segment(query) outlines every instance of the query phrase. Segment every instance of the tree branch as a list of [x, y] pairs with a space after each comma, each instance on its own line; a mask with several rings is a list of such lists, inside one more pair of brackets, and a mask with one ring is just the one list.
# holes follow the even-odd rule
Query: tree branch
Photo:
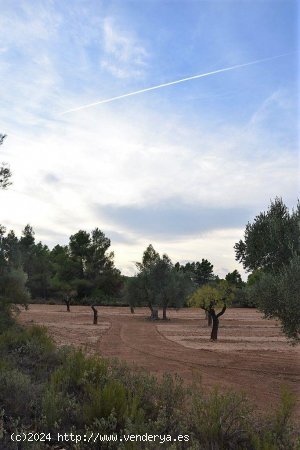
[[225, 303], [221, 311], [221, 312], [216, 315], [217, 317], [218, 318], [224, 314], [226, 310], [227, 306]]

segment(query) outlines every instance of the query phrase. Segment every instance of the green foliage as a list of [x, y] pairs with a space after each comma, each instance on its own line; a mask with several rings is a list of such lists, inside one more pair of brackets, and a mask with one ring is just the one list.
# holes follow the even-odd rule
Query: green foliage
[[53, 386], [47, 386], [44, 392], [42, 397], [41, 406], [43, 417], [43, 421], [48, 430], [59, 429], [62, 425], [63, 420], [66, 414], [68, 414], [68, 420], [74, 420], [74, 416], [73, 412], [76, 408], [76, 404], [74, 401], [74, 399], [65, 392], [61, 391], [57, 391]]
[[231, 392], [223, 393], [216, 387], [209, 396], [205, 396], [201, 390], [194, 388], [191, 415], [191, 426], [198, 442], [201, 442], [203, 449], [238, 449], [243, 450], [247, 448], [247, 441], [249, 441], [248, 425], [250, 418], [250, 411], [248, 402], [242, 395]]
[[[48, 247], [40, 242], [36, 242], [34, 230], [30, 225], [26, 225], [19, 240], [13, 231], [6, 234], [5, 228], [0, 226], [0, 296], [4, 302], [4, 288], [8, 302], [11, 296], [15, 299], [14, 303], [27, 303], [29, 292], [33, 300], [37, 298], [46, 300], [51, 296], [65, 300], [76, 297], [80, 300], [85, 297], [102, 298], [119, 296], [123, 281], [119, 271], [114, 266], [113, 260], [114, 256], [113, 252], [107, 253], [111, 241], [97, 228], [90, 233], [82, 230], [71, 236], [69, 246], [56, 246], [50, 251]], [[22, 296], [24, 301], [20, 301]], [[25, 286], [28, 290], [27, 294]]]
[[[252, 446], [256, 450], [294, 450], [298, 449], [296, 442], [294, 426], [292, 426], [291, 417], [295, 407], [296, 401], [295, 395], [286, 387], [282, 386], [279, 406], [265, 421], [260, 427], [254, 424], [250, 433]], [[260, 428], [258, 433], [254, 432], [254, 428]], [[300, 437], [298, 434], [298, 440]]]
[[155, 306], [161, 306], [164, 310], [164, 318], [166, 318], [166, 311], [167, 307], [172, 306], [177, 308], [183, 306], [188, 293], [191, 292], [193, 286], [189, 274], [182, 271], [178, 271], [173, 265], [169, 257], [165, 254], [161, 257], [154, 249], [151, 243], [144, 252], [142, 262], [136, 264], [139, 272], [136, 276], [127, 281], [125, 297], [131, 306], [146, 305], [151, 309]]
[[144, 272], [141, 272], [135, 276], [128, 279], [125, 285], [125, 300], [129, 305], [134, 307], [138, 306], [142, 306], [147, 305], [145, 306], [153, 305], [155, 300], [154, 297], [153, 292], [150, 290], [148, 278], [148, 273]]
[[227, 281], [222, 280], [217, 284], [212, 286], [207, 284], [198, 289], [189, 297], [188, 301], [188, 305], [192, 307], [199, 307], [208, 310], [211, 306], [216, 307], [221, 307], [225, 304], [229, 306], [234, 298], [234, 290]]
[[16, 304], [27, 305], [29, 298], [29, 294], [26, 287], [27, 276], [19, 264], [19, 260], [17, 252], [15, 248], [15, 240], [12, 233], [5, 235], [6, 231], [5, 228], [0, 225], [0, 318], [0, 329], [10, 322], [9, 318], [12, 310], [16, 310]]
[[128, 419], [134, 423], [136, 419], [139, 420], [142, 416], [142, 412], [139, 407], [139, 397], [131, 395], [120, 381], [110, 380], [101, 390], [99, 387], [89, 386], [88, 391], [88, 395], [83, 405], [84, 419], [85, 423], [93, 423], [95, 419], [99, 419], [103, 418], [108, 419], [111, 414], [113, 414], [117, 421], [118, 427], [124, 427]]
[[245, 283], [242, 280], [242, 278], [239, 272], [235, 269], [234, 271], [230, 273], [230, 272], [225, 276], [225, 280], [231, 285], [236, 287], [237, 288], [241, 288], [243, 287]]
[[91, 383], [97, 385], [95, 386], [103, 385], [108, 372], [108, 367], [105, 360], [95, 357], [85, 357], [81, 351], [74, 351], [69, 354], [63, 365], [52, 374], [51, 383], [56, 389], [71, 393], [75, 393], [84, 392], [85, 386]]
[[247, 286], [250, 287], [254, 285], [258, 282], [259, 282], [261, 277], [263, 276], [264, 272], [262, 269], [258, 269], [249, 274], [247, 281]]
[[8, 269], [4, 271], [0, 279], [0, 298], [3, 303], [17, 304], [26, 305], [29, 299], [29, 295], [27, 290], [25, 286], [27, 280], [27, 276], [23, 270], [20, 268], [18, 269]]
[[181, 271], [188, 273], [196, 285], [200, 287], [216, 279], [216, 277], [213, 272], [213, 265], [207, 259], [203, 259], [199, 262], [186, 263], [185, 265], [181, 265], [177, 262], [175, 265], [176, 270]]
[[15, 323], [14, 322], [11, 312], [11, 305], [8, 304], [3, 302], [4, 301], [0, 301], [0, 335], [11, 326]]
[[243, 264], [244, 268], [249, 271], [260, 269], [277, 271], [284, 265], [288, 264], [294, 253], [299, 254], [300, 248], [299, 246], [300, 232], [299, 222], [300, 218], [300, 203], [298, 202], [296, 209], [290, 212], [286, 206], [280, 198], [276, 198], [271, 204], [267, 212], [263, 212], [256, 216], [253, 223], [248, 222], [244, 235], [244, 239], [235, 244], [236, 259]]
[[38, 356], [37, 353], [37, 346], [39, 349], [39, 353], [42, 352], [48, 353], [55, 350], [55, 346], [52, 340], [48, 335], [45, 328], [36, 325], [31, 327], [24, 330], [17, 326], [11, 327], [5, 332], [0, 336], [0, 352], [2, 351], [6, 352], [7, 351], [11, 353], [17, 352], [18, 353], [24, 353], [31, 352], [31, 348], [33, 348], [32, 355]]
[[172, 376], [169, 374], [165, 374], [159, 387], [158, 394], [158, 401], [157, 406], [159, 410], [157, 419], [157, 423], [164, 434], [176, 434], [177, 430], [181, 430], [181, 434], [188, 433], [188, 429], [182, 420], [182, 410], [185, 406], [188, 396], [187, 390], [182, 385], [182, 380], [177, 376]]
[[277, 273], [260, 273], [257, 277], [255, 283], [251, 283], [248, 289], [248, 296], [250, 300], [254, 302], [260, 310], [264, 313], [266, 318], [274, 318], [280, 320], [283, 331], [290, 340], [295, 343], [299, 342], [300, 336], [300, 256], [295, 255], [291, 260], [289, 264], [285, 266]]
[[68, 247], [57, 246], [51, 251], [51, 256], [54, 272], [52, 277], [51, 284], [54, 291], [59, 295], [68, 296], [70, 291], [75, 290], [77, 298], [82, 299], [88, 297], [100, 300], [106, 296], [111, 297], [119, 293], [122, 285], [122, 278], [119, 271], [114, 266], [113, 260], [114, 256], [113, 252], [106, 253], [110, 246], [110, 240], [106, 237], [102, 231], [97, 228], [90, 233], [81, 230], [70, 237], [70, 242]]
[[[213, 340], [217, 340], [218, 336], [219, 318], [224, 314], [226, 310], [228, 305], [231, 304], [235, 296], [234, 292], [234, 288], [225, 280], [221, 280], [213, 286], [211, 285], [204, 285], [196, 290], [190, 297], [188, 301], [189, 306], [195, 307], [199, 307], [205, 310], [207, 317], [209, 320], [208, 325], [211, 325], [212, 320], [212, 327], [210, 339]], [[222, 307], [221, 311], [217, 313], [215, 308], [219, 308]]]
[[16, 417], [24, 415], [24, 416], [29, 415], [31, 410], [34, 399], [34, 395], [32, 389], [30, 377], [26, 374], [19, 371], [20, 370], [2, 367], [0, 370], [0, 404], [5, 405], [7, 414], [12, 415]]
[[142, 272], [146, 270], [147, 269], [151, 269], [152, 266], [160, 260], [160, 256], [158, 252], [157, 253], [151, 243], [146, 249], [143, 254], [142, 261], [141, 263], [136, 263], [136, 265], [140, 272]]
[[[294, 403], [294, 396], [288, 391], [283, 391], [281, 405], [272, 417], [258, 419], [253, 415], [245, 398], [237, 394], [223, 392], [216, 390], [211, 393], [205, 392], [199, 387], [185, 388], [180, 378], [166, 375], [160, 383], [153, 377], [139, 370], [133, 370], [118, 361], [108, 361], [96, 356], [85, 356], [82, 352], [73, 350], [56, 350], [44, 329], [37, 327], [26, 329], [13, 327], [0, 337], [0, 409], [4, 410], [2, 423], [0, 418], [0, 447], [9, 450], [15, 450], [9, 438], [11, 431], [58, 432], [62, 433], [71, 431], [84, 435], [96, 431], [102, 434], [170, 434], [173, 438], [180, 434], [189, 434], [189, 442], [177, 444], [165, 442], [163, 447], [169, 450], [209, 450], [213, 449], [226, 450], [292, 450], [297, 437], [291, 423], [291, 415]], [[148, 449], [157, 450], [159, 443], [139, 443], [122, 444], [118, 441], [100, 445], [104, 449], [118, 450], [122, 448], [130, 450]], [[81, 443], [75, 448], [78, 450], [99, 448], [99, 443]]]
[[296, 399], [293, 393], [288, 389], [284, 386], [282, 386], [281, 391], [280, 404], [278, 409], [271, 420], [272, 426], [271, 426], [273, 433], [276, 437], [277, 441], [284, 445], [287, 450], [288, 447], [288, 443], [292, 430], [290, 424], [290, 420], [294, 409], [296, 404]]

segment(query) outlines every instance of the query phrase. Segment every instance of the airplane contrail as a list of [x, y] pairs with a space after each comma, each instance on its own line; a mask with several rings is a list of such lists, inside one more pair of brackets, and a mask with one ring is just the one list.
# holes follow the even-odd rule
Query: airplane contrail
[[257, 60], [224, 68], [188, 77], [173, 81], [168, 82], [139, 90], [121, 95], [113, 97], [107, 99], [103, 99], [92, 103], [77, 107], [60, 113], [62, 115], [92, 107], [98, 105], [111, 102], [128, 97], [144, 93], [150, 91], [177, 84], [192, 80], [206, 77], [212, 75], [224, 72], [233, 70], [244, 67], [261, 63], [282, 57], [290, 54], [294, 52], [289, 52], [291, 53], [287, 53], [275, 56]]

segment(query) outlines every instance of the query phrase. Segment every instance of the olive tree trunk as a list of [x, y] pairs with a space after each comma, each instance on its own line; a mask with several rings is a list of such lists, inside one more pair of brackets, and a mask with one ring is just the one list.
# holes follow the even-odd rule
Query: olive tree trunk
[[226, 305], [224, 305], [220, 313], [216, 314], [214, 309], [212, 307], [209, 312], [212, 318], [213, 326], [212, 324], [211, 339], [212, 341], [216, 341], [218, 338], [219, 321], [219, 317], [221, 316], [225, 313], [226, 309]]
[[167, 306], [163, 306], [163, 320], [167, 320]]
[[206, 310], [205, 313], [205, 317], [207, 320], [207, 325], [210, 327], [212, 324], [212, 317], [209, 311]]
[[97, 309], [93, 306], [91, 306], [91, 307], [93, 311], [93, 324], [96, 325], [97, 325], [98, 317], [98, 313]]
[[67, 307], [67, 312], [70, 312], [70, 302], [69, 298], [67, 298], [64, 300]]
[[153, 320], [157, 320], [159, 319], [158, 314], [158, 308], [156, 307], [151, 307], [151, 314], [150, 319]]

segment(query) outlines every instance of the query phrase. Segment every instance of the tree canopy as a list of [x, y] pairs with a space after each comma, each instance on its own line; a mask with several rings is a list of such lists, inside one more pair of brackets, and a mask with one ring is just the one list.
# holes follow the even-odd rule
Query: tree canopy
[[234, 290], [226, 280], [220, 280], [217, 284], [213, 285], [208, 284], [201, 287], [194, 291], [190, 296], [188, 300], [189, 306], [194, 307], [199, 307], [205, 310], [209, 310], [211, 305], [217, 308], [222, 308], [225, 303], [228, 307], [231, 304], [234, 297]]
[[295, 343], [300, 341], [300, 256], [294, 255], [288, 264], [283, 266], [277, 273], [271, 272], [260, 272], [259, 276], [248, 288], [248, 295], [250, 299], [264, 314], [266, 318], [272, 318], [280, 320], [283, 333], [293, 342]]
[[238, 288], [242, 288], [245, 284], [243, 281], [241, 276], [239, 272], [235, 269], [233, 272], [229, 272], [225, 277], [225, 279], [229, 284]]
[[248, 304], [253, 304], [264, 313], [266, 318], [274, 318], [280, 320], [283, 332], [294, 342], [299, 341], [300, 321], [300, 233], [300, 205], [299, 200], [296, 209], [290, 211], [280, 198], [276, 198], [270, 205], [267, 212], [262, 212], [255, 218], [253, 223], [247, 223], [244, 241], [235, 244], [236, 257], [243, 265], [245, 269], [252, 272], [248, 278], [246, 294], [248, 299]]
[[131, 306], [139, 306], [144, 305], [149, 307], [152, 313], [154, 307], [161, 307], [163, 310], [163, 318], [166, 319], [166, 311], [169, 306], [178, 308], [183, 306], [186, 297], [190, 291], [192, 286], [192, 282], [188, 273], [176, 270], [170, 258], [165, 254], [161, 256], [156, 252], [151, 243], [144, 252], [141, 263], [135, 263], [138, 270], [137, 275], [127, 282], [126, 296]]
[[216, 279], [216, 277], [213, 272], [213, 264], [206, 259], [202, 258], [201, 262], [197, 261], [198, 262], [189, 262], [184, 265], [181, 265], [177, 262], [175, 265], [176, 270], [185, 272], [189, 273], [194, 282], [199, 286], [201, 286], [212, 281]]
[[[213, 323], [211, 334], [211, 339], [216, 341], [218, 336], [219, 318], [225, 313], [227, 306], [230, 305], [234, 297], [234, 289], [226, 280], [222, 280], [213, 286], [207, 284], [197, 289], [189, 298], [188, 302], [189, 306], [196, 307], [200, 307], [208, 313], [212, 319]], [[216, 308], [221, 308], [222, 311], [216, 312]]]
[[299, 239], [300, 241], [300, 229], [299, 225], [300, 217], [300, 205], [299, 200], [295, 210], [290, 211], [280, 198], [276, 198], [270, 205], [267, 212], [262, 212], [254, 218], [252, 223], [248, 222], [245, 229], [244, 236], [244, 240], [240, 240], [234, 247], [236, 255], [236, 260], [242, 263], [245, 270], [252, 271], [259, 269], [270, 270], [279, 270], [284, 264], [288, 264], [294, 253], [300, 254]]
[[23, 269], [18, 257], [17, 257], [10, 244], [13, 241], [11, 232], [6, 236], [6, 229], [0, 225], [0, 321], [8, 320], [12, 309], [16, 309], [16, 305], [20, 304], [26, 306], [29, 300], [29, 293], [26, 287], [27, 276]]
[[114, 252], [108, 252], [110, 241], [98, 227], [90, 233], [81, 229], [70, 237], [69, 245], [63, 246], [57, 245], [51, 250], [45, 245], [40, 242], [36, 242], [34, 230], [30, 225], [26, 225], [19, 239], [12, 230], [5, 236], [2, 228], [2, 244], [5, 251], [5, 261], [10, 263], [11, 267], [18, 270], [22, 269], [26, 275], [26, 285], [32, 297], [46, 299], [50, 296], [59, 296], [63, 298], [72, 296], [81, 299], [85, 297], [93, 297], [99, 299], [119, 293], [122, 282], [120, 271], [114, 267]]

